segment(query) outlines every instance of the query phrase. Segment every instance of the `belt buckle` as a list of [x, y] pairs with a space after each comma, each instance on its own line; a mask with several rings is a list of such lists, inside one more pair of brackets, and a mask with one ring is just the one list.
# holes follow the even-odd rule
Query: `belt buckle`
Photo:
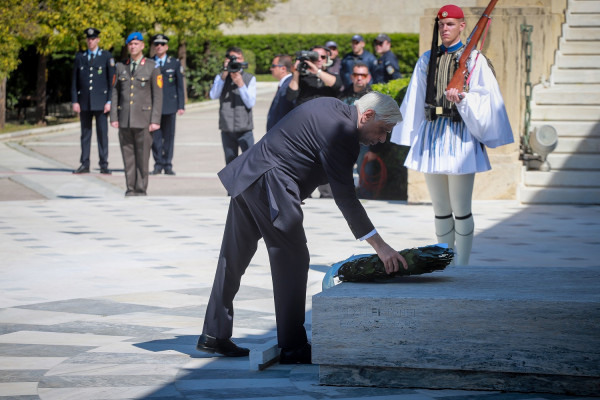
[[436, 115], [443, 115], [443, 107], [437, 106], [435, 110]]

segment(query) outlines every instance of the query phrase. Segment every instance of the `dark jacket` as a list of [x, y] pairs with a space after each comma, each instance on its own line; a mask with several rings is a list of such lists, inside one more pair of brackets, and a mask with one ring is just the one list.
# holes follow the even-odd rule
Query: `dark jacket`
[[339, 75], [334, 75], [336, 79], [334, 85], [330, 87], [325, 85], [323, 81], [313, 74], [299, 76], [298, 90], [293, 90], [288, 86], [286, 98], [290, 101], [294, 101], [296, 107], [310, 100], [321, 97], [337, 97], [341, 88], [341, 79]]
[[[167, 56], [165, 63], [161, 68], [161, 72], [163, 77], [163, 101], [162, 114], [174, 114], [180, 109], [185, 109], [184, 85], [183, 78], [183, 72], [182, 67], [178, 59]], [[157, 63], [159, 62], [155, 59]]]
[[287, 89], [291, 80], [292, 80], [292, 75], [289, 75], [284, 81], [278, 89], [276, 94], [272, 102], [268, 113], [266, 129], [269, 130], [290, 111], [294, 108], [294, 102], [287, 99], [286, 97]]
[[76, 53], [72, 76], [71, 99], [72, 103], [79, 103], [82, 111], [94, 111], [103, 110], [106, 103], [111, 101], [111, 96], [115, 71], [115, 63], [110, 52], [98, 48], [97, 54], [93, 59], [88, 61], [88, 50]]
[[370, 73], [373, 77], [374, 69], [377, 63], [377, 59], [373, 54], [368, 51], [364, 50], [362, 54], [359, 56], [351, 52], [345, 55], [342, 60], [341, 71], [342, 83], [346, 88], [352, 85], [351, 76], [353, 69], [354, 64], [359, 61], [363, 63], [368, 66]]
[[[283, 192], [288, 196], [293, 196], [299, 206], [301, 201], [310, 195], [318, 186], [329, 182], [336, 203], [357, 239], [374, 230], [373, 226], [360, 202], [356, 196], [353, 177], [353, 167], [359, 152], [359, 140], [357, 127], [358, 113], [356, 107], [347, 105], [335, 98], [325, 97], [313, 100], [295, 108], [257, 143], [221, 170], [218, 175], [231, 197], [237, 196], [268, 171], [275, 169], [278, 176], [287, 189]], [[270, 208], [277, 210], [277, 198], [270, 198]], [[279, 209], [278, 212], [285, 214], [285, 210]], [[285, 220], [285, 215], [280, 216]]]
[[162, 112], [162, 95], [163, 79], [159, 69], [155, 67], [154, 61], [144, 57], [132, 76], [130, 72], [130, 59], [116, 64], [117, 80], [112, 95], [112, 101], [110, 115], [111, 121], [119, 121], [119, 128], [147, 128], [151, 123], [160, 124]]
[[392, 51], [388, 51], [379, 58], [372, 74], [373, 79], [373, 83], [386, 83], [392, 80], [401, 78], [401, 74], [399, 70], [398, 62], [396, 57]]

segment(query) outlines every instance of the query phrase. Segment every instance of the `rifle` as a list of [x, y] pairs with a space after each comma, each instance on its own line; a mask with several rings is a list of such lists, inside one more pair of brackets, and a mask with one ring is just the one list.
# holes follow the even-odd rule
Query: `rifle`
[[491, 0], [481, 17], [468, 38], [466, 46], [459, 60], [459, 64], [451, 80], [446, 89], [456, 88], [460, 91], [464, 90], [465, 88], [467, 76], [467, 61], [471, 53], [478, 43], [484, 30], [485, 26], [491, 18], [490, 15], [498, 0]]

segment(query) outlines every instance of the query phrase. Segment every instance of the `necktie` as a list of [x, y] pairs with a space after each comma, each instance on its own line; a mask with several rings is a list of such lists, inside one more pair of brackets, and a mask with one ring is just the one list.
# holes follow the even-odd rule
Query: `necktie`
[[132, 76], [135, 72], [137, 64], [134, 60], [132, 63], [131, 75], [132, 73]]

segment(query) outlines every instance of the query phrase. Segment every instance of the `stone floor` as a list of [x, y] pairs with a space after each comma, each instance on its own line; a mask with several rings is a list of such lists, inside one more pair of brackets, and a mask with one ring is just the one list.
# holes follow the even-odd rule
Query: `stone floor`
[[[111, 130], [111, 177], [95, 173], [76, 177], [69, 172], [78, 165], [78, 129], [75, 125], [55, 132], [35, 132], [2, 140], [0, 151], [0, 399], [284, 399], [288, 400], [327, 399], [429, 400], [436, 399], [500, 400], [583, 399], [579, 397], [561, 395], [414, 389], [393, 389], [319, 386], [317, 366], [272, 366], [262, 371], [251, 370], [248, 358], [236, 359], [212, 357], [194, 350], [214, 274], [228, 201], [214, 174], [223, 164], [213, 104], [191, 107], [178, 121], [178, 145], [175, 158], [176, 177], [152, 176], [148, 198], [123, 198], [124, 184], [115, 133]], [[476, 227], [472, 264], [480, 266], [599, 266], [600, 206], [522, 206], [512, 201], [478, 201], [473, 205]], [[372, 252], [367, 244], [355, 241], [334, 202], [327, 199], [307, 199], [305, 207], [305, 223], [311, 256], [306, 325], [311, 330], [311, 296], [321, 291], [321, 281], [328, 266], [353, 254]], [[270, 273], [264, 245], [259, 247], [237, 296], [234, 335], [237, 342], [255, 349], [274, 340], [275, 326]], [[381, 201], [364, 201], [365, 208], [384, 238], [398, 249], [433, 243], [431, 205]], [[255, 113], [262, 126], [272, 87], [261, 96]]]

